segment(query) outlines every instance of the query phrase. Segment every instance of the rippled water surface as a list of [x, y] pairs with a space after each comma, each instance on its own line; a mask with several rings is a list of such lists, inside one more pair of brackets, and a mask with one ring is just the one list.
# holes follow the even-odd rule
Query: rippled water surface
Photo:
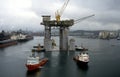
[[[46, 52], [38, 53], [38, 54], [41, 58], [46, 57], [49, 59], [49, 60], [45, 66], [33, 72], [28, 72], [25, 66], [27, 55], [28, 57], [31, 53], [31, 51], [32, 47], [39, 44], [43, 44], [43, 37], [34, 37], [34, 40], [31, 40], [27, 42], [16, 44], [18, 45], [11, 46], [6, 48], [0, 49], [0, 77], [120, 77], [120, 41], [115, 39], [111, 40], [110, 40], [90, 39], [77, 37], [71, 37], [69, 38], [73, 38], [76, 40], [76, 44], [79, 45], [83, 44], [83, 46], [88, 48], [89, 50], [88, 52], [90, 56], [90, 61], [88, 64], [88, 66], [84, 67], [78, 66], [73, 60], [73, 56], [77, 55], [80, 52], [68, 52], [70, 51], [62, 52]], [[58, 37], [52, 37], [56, 40], [58, 46], [59, 41]]]

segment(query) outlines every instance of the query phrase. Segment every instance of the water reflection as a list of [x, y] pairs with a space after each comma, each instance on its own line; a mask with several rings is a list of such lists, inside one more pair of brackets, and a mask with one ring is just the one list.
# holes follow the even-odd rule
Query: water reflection
[[76, 63], [76, 64], [78, 68], [79, 69], [84, 71], [88, 71], [89, 67], [90, 66], [86, 65]]
[[27, 71], [26, 73], [26, 77], [40, 77], [40, 69], [39, 68], [33, 71]]

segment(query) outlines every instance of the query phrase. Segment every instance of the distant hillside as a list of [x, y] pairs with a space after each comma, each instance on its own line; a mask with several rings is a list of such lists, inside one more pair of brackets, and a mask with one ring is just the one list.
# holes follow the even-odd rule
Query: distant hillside
[[99, 32], [101, 31], [95, 31], [83, 30], [77, 30], [73, 31], [70, 31], [70, 35], [99, 35]]

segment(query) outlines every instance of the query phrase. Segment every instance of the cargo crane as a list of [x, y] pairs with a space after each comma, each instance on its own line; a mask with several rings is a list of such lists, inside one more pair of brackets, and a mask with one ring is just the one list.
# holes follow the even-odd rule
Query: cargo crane
[[66, 0], [61, 9], [58, 9], [55, 13], [55, 17], [57, 22], [61, 20], [60, 19], [64, 11], [68, 4], [68, 2], [71, 0]]

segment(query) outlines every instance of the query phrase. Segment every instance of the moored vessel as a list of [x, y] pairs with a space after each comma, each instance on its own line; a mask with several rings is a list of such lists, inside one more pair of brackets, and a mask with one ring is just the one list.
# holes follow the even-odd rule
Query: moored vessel
[[15, 40], [10, 39], [10, 34], [7, 33], [3, 31], [1, 32], [0, 33], [0, 48], [2, 48], [13, 45], [17, 44], [17, 41]]
[[11, 39], [16, 40], [19, 42], [25, 42], [29, 40], [32, 40], [33, 38], [33, 36], [25, 34], [20, 33], [18, 34], [15, 35], [15, 34], [11, 36]]
[[2, 48], [13, 45], [17, 44], [17, 41], [9, 39], [5, 40], [0, 41], [0, 48]]

